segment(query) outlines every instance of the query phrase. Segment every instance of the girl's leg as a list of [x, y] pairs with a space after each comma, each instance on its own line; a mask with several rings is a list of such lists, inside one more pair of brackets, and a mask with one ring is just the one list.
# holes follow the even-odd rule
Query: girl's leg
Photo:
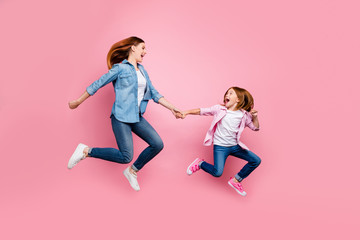
[[116, 140], [119, 149], [111, 148], [91, 148], [88, 154], [91, 157], [98, 158], [118, 163], [125, 164], [131, 162], [133, 155], [133, 142], [131, 130], [131, 124], [125, 123], [118, 121], [113, 115], [111, 118], [112, 127]]
[[224, 168], [225, 162], [227, 158], [229, 155], [229, 147], [225, 147], [216, 145], [215, 144], [213, 148], [214, 160], [214, 165], [212, 165], [206, 162], [205, 161], [201, 163], [200, 168], [204, 170], [206, 172], [210, 174], [215, 177], [219, 177], [222, 175]]
[[134, 133], [150, 145], [139, 155], [139, 156], [132, 166], [132, 167], [135, 171], [139, 171], [146, 164], [152, 159], [163, 149], [164, 145], [162, 140], [158, 134], [153, 127], [149, 124], [145, 118], [141, 117], [140, 118], [140, 122], [134, 124], [132, 129]]
[[230, 155], [231, 155], [245, 160], [249, 162], [240, 170], [240, 172], [235, 175], [236, 180], [241, 181], [245, 178], [254, 170], [260, 165], [261, 161], [261, 160], [257, 155], [250, 151], [242, 148], [238, 145], [236, 148]]

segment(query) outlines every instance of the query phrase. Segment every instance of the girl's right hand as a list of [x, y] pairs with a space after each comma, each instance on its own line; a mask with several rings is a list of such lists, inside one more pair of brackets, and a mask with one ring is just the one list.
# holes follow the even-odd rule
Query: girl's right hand
[[68, 103], [69, 104], [69, 108], [72, 109], [78, 108], [77, 107], [81, 104], [77, 101], [79, 100], [75, 100]]

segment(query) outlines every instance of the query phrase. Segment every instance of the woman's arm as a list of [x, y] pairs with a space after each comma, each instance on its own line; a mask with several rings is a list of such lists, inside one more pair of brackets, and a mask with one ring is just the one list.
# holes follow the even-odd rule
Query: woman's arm
[[90, 95], [86, 90], [79, 98], [68, 103], [69, 104], [69, 108], [71, 109], [75, 109], [76, 108], [90, 96]]
[[106, 73], [104, 74], [97, 80], [87, 87], [86, 91], [76, 100], [69, 102], [69, 107], [70, 109], [74, 109], [76, 108], [90, 96], [94, 95], [100, 88], [115, 80], [120, 72], [121, 74], [121, 69], [119, 64], [114, 64], [110, 70]]
[[173, 105], [169, 102], [163, 97], [162, 97], [158, 100], [159, 104], [160, 104], [171, 111], [176, 118], [183, 118], [182, 115], [181, 111], [179, 110]]

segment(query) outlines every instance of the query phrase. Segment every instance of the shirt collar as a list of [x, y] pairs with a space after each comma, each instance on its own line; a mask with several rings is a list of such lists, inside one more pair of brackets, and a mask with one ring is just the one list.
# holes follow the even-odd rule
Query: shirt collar
[[[121, 63], [126, 64], [124, 63], [132, 64], [126, 59], [124, 59]], [[137, 63], [138, 67], [141, 66], [143, 66], [139, 63]]]

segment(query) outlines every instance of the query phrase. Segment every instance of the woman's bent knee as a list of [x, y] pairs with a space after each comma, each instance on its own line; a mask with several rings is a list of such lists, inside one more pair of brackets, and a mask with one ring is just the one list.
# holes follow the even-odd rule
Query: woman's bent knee
[[127, 154], [123, 154], [123, 160], [125, 164], [126, 162], [126, 164], [131, 162], [133, 158], [133, 154], [129, 153]]
[[164, 148], [164, 144], [162, 140], [160, 139], [161, 140], [157, 141], [153, 144], [152, 143], [152, 147], [158, 151], [159, 152]]

